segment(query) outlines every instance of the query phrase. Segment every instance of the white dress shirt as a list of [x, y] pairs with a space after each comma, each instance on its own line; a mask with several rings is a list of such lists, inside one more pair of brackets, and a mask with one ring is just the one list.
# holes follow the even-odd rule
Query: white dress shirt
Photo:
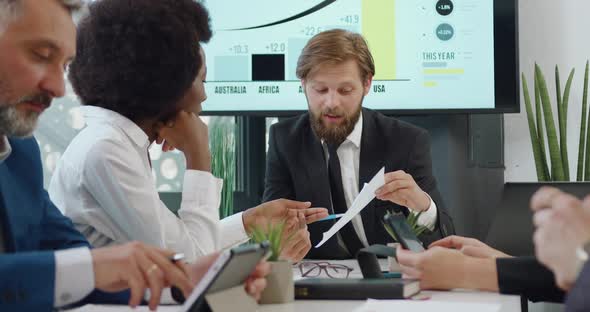
[[[56, 251], [54, 254], [55, 259], [54, 298], [54, 307], [57, 308], [77, 302], [81, 300], [89, 294], [94, 288], [95, 282], [91, 254], [88, 248], [84, 247]], [[12, 150], [6, 136], [0, 138], [3, 142], [0, 146], [0, 163], [4, 162], [10, 155]]]
[[87, 125], [73, 140], [58, 163], [50, 183], [49, 192], [53, 201], [87, 238], [93, 246], [98, 247], [124, 243], [134, 240], [184, 253], [188, 261], [247, 240], [247, 235], [243, 225], [241, 213], [219, 221], [219, 215], [222, 181], [208, 172], [185, 170], [181, 205], [178, 217], [171, 212], [159, 198], [153, 178], [147, 151], [150, 143], [145, 132], [129, 119], [115, 112], [98, 107], [82, 106]]
[[1, 163], [6, 159], [8, 158], [11, 153], [12, 150], [8, 140], [6, 136], [4, 136], [1, 138], [2, 144], [0, 144], [0, 163]]
[[[359, 193], [359, 169], [360, 153], [363, 124], [362, 112], [353, 130], [342, 144], [338, 147], [337, 152], [340, 164], [344, 194], [347, 207], [348, 209]], [[437, 206], [431, 198], [429, 209], [423, 212], [418, 219], [418, 224], [425, 226], [430, 230], [434, 229], [437, 218]], [[357, 214], [351, 221], [356, 232], [360, 240], [366, 248], [369, 246], [364, 229], [361, 214]], [[327, 145], [322, 141], [327, 165], [329, 156]]]

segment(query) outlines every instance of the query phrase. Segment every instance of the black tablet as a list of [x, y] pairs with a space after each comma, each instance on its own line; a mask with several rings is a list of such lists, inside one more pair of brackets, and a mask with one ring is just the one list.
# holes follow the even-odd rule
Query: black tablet
[[191, 294], [184, 303], [182, 310], [188, 312], [207, 311], [208, 307], [205, 301], [205, 295], [211, 293], [227, 289], [243, 284], [259, 262], [267, 255], [269, 247], [267, 243], [261, 244], [254, 244], [237, 247], [232, 249], [223, 251], [207, 272], [193, 290]]

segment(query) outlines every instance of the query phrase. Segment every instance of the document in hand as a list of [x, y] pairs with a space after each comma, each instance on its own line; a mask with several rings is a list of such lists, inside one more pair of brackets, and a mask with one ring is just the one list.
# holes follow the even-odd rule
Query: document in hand
[[385, 184], [384, 175], [385, 168], [383, 166], [379, 171], [371, 180], [369, 183], [364, 185], [361, 191], [345, 214], [326, 232], [323, 233], [323, 239], [314, 248], [318, 248], [321, 246], [335, 234], [365, 208], [375, 197], [375, 191]]

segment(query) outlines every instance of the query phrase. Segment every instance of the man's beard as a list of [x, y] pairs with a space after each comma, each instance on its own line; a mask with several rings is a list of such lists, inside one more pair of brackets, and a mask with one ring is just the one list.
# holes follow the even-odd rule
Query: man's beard
[[26, 116], [20, 116], [19, 112], [14, 105], [0, 107], [0, 135], [4, 135], [16, 137], [31, 137], [37, 125], [38, 118], [41, 113], [35, 112], [26, 112]]
[[341, 124], [336, 126], [331, 127], [325, 126], [322, 116], [326, 114], [338, 114], [337, 110], [328, 110], [321, 112], [317, 115], [310, 111], [310, 120], [311, 126], [316, 135], [327, 144], [341, 144], [350, 134], [353, 130], [360, 117], [362, 108], [362, 99], [361, 102], [357, 109], [352, 114], [343, 116], [343, 120]]
[[4, 135], [16, 137], [31, 137], [37, 125], [40, 112], [30, 111], [19, 112], [16, 105], [25, 102], [40, 103], [46, 107], [50, 106], [52, 99], [53, 98], [46, 93], [41, 93], [21, 98], [14, 103], [7, 103], [2, 100], [2, 93], [7, 94], [0, 84], [0, 136]]

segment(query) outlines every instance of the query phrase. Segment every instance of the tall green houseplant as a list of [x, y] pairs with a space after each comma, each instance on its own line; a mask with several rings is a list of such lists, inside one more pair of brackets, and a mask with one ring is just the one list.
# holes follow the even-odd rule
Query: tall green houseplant
[[[575, 72], [575, 68], [571, 70], [562, 93], [558, 66], [555, 70], [556, 97], [557, 117], [557, 127], [555, 124], [553, 110], [545, 76], [539, 66], [535, 63], [534, 78], [534, 111], [527, 81], [523, 72], [522, 77], [522, 84], [530, 135], [538, 181], [570, 181], [570, 170], [568, 158], [567, 133], [567, 118], [571, 88]], [[578, 149], [578, 158], [576, 176], [576, 181], [590, 181], [590, 175], [590, 138], [590, 133], [587, 112], [589, 64], [587, 61], [585, 71], [583, 92], [580, 137]]]
[[209, 129], [211, 156], [212, 174], [217, 177], [223, 179], [223, 185], [220, 209], [220, 218], [224, 218], [233, 214], [233, 193], [235, 189], [235, 176], [236, 172], [235, 151], [235, 124], [231, 117], [212, 117]]

